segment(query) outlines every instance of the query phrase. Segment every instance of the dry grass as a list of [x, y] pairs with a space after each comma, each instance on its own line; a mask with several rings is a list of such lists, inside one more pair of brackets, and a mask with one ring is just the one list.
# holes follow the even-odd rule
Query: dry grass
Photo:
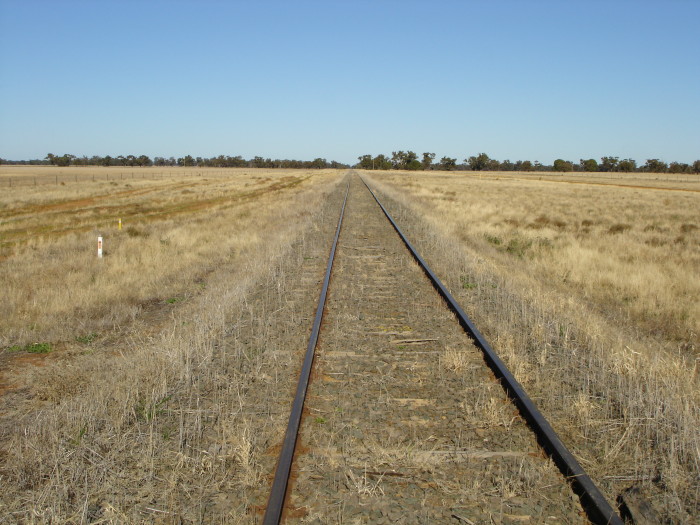
[[634, 484], [642, 486], [659, 510], [677, 522], [696, 522], [700, 513], [700, 434], [700, 390], [698, 386], [698, 335], [700, 327], [700, 282], [699, 183], [625, 178], [508, 174], [382, 173], [367, 173], [384, 195], [408, 233], [487, 335], [518, 378], [612, 500], [625, 488]]
[[[178, 302], [206, 286], [206, 276], [223, 261], [250, 250], [260, 242], [260, 232], [256, 225], [259, 206], [274, 208], [276, 199], [299, 185], [308, 185], [310, 173], [232, 170], [205, 172], [202, 177], [184, 171], [175, 179], [137, 179], [127, 182], [91, 181], [89, 170], [75, 168], [82, 180], [76, 184], [28, 186], [15, 185], [0, 196], [0, 280], [3, 284], [3, 300], [0, 306], [0, 348], [40, 341], [64, 341], [103, 332], [111, 327], [132, 321], [151, 306], [163, 301]], [[97, 235], [104, 236], [105, 258], [96, 259]], [[329, 172], [314, 176], [314, 181], [329, 177]], [[118, 218], [123, 221], [123, 230], [117, 230]], [[306, 213], [300, 208], [295, 212], [299, 217]], [[34, 177], [25, 169], [24, 177]]]
[[[66, 189], [42, 197], [39, 186], [18, 187], [15, 197], [3, 195], [3, 228], [16, 219], [27, 223], [74, 224], [76, 231], [55, 230], [41, 238], [11, 245], [0, 267], [3, 290], [8, 290], [2, 317], [2, 335], [5, 346], [33, 340], [51, 341], [53, 351], [37, 360], [31, 354], [3, 352], [4, 379], [12, 388], [4, 395], [0, 423], [0, 521], [13, 523], [256, 522], [251, 506], [255, 494], [265, 488], [270, 466], [261, 463], [266, 451], [281, 435], [280, 423], [269, 415], [279, 409], [277, 381], [292, 384], [297, 342], [290, 345], [272, 329], [278, 311], [287, 304], [291, 286], [284, 268], [300, 266], [313, 243], [306, 238], [323, 222], [328, 196], [341, 180], [337, 171], [233, 171], [223, 174], [204, 174], [201, 179], [153, 180], [114, 187], [113, 192], [139, 191], [116, 199], [100, 181]], [[112, 226], [102, 227], [107, 254], [101, 262], [95, 258], [95, 232], [75, 217], [90, 207], [100, 207], [109, 201], [122, 210], [148, 206], [153, 214], [128, 220], [122, 233], [116, 230], [117, 213], [105, 219]], [[278, 285], [255, 297], [255, 284], [270, 281]], [[72, 204], [90, 196], [96, 201], [76, 207]]]

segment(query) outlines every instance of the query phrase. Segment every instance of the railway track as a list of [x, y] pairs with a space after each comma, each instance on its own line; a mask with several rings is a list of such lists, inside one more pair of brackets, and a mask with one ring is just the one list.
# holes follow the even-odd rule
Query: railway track
[[339, 218], [316, 313], [263, 522], [270, 525], [285, 521], [364, 523], [520, 523], [623, 523], [487, 342], [414, 248], [370, 189], [357, 175], [351, 175]]

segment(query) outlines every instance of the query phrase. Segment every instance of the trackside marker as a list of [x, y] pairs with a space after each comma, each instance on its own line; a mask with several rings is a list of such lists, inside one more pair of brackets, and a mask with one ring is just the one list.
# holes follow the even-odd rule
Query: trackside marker
[[97, 243], [97, 254], [98, 258], [102, 258], [103, 256], [103, 240], [102, 236], [98, 236]]

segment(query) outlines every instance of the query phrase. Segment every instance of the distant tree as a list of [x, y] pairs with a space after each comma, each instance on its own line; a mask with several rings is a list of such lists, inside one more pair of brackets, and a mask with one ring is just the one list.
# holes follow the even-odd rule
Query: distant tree
[[431, 166], [435, 158], [435, 153], [424, 152], [421, 164], [422, 164], [422, 168], [423, 170], [427, 170], [431, 169]]
[[500, 163], [499, 170], [504, 171], [511, 171], [515, 170], [515, 164], [513, 163], [509, 160], [504, 160], [504, 161]]
[[670, 173], [691, 173], [692, 171], [691, 167], [688, 163], [671, 162], [668, 169]]
[[396, 151], [392, 153], [391, 161], [394, 169], [402, 169], [405, 164], [405, 152], [400, 150], [401, 151]]
[[457, 160], [456, 158], [452, 158], [445, 156], [440, 159], [440, 163], [439, 164], [441, 169], [448, 171], [451, 171], [455, 169]]
[[136, 162], [139, 166], [143, 167], [144, 166], [148, 166], [152, 165], [152, 161], [151, 160], [148, 156], [144, 155], [140, 155], [136, 160]]
[[601, 162], [599, 166], [600, 171], [606, 172], [610, 172], [617, 171], [619, 166], [619, 162], [618, 157], [602, 157]]
[[667, 171], [668, 167], [666, 163], [657, 159], [647, 159], [646, 163], [642, 166], [642, 170], [644, 171], [656, 173], [663, 173]]
[[51, 165], [55, 165], [56, 163], [56, 157], [54, 154], [50, 153], [48, 153], [45, 158]]
[[265, 167], [265, 161], [262, 157], [258, 156], [256, 156], [252, 159], [251, 163], [253, 167], [257, 168], [261, 168]]
[[481, 153], [476, 156], [472, 156], [465, 160], [469, 167], [473, 171], [480, 171], [484, 170], [488, 168], [490, 159], [488, 155], [484, 153]]
[[573, 163], [569, 161], [566, 161], [562, 159], [556, 159], [553, 164], [553, 170], [557, 172], [569, 172], [573, 171]]
[[528, 160], [524, 160], [526, 161], [517, 161], [515, 165], [516, 172], [517, 171], [524, 171], [526, 172], [533, 171], [534, 168], [532, 162]]
[[580, 164], [582, 171], [589, 172], [595, 172], [599, 171], [599, 167], [597, 161], [594, 159], [580, 159]]
[[359, 162], [358, 164], [358, 168], [368, 170], [374, 169], [373, 166], [373, 159], [371, 154], [366, 154], [359, 157], [358, 158]]
[[700, 160], [695, 160], [692, 166], [692, 171], [697, 174], [700, 173]]
[[392, 161], [388, 157], [383, 154], [378, 154], [373, 160], [373, 169], [382, 170], [390, 170], [392, 167]]
[[486, 168], [484, 168], [488, 171], [499, 171], [500, 169], [500, 163], [498, 160], [494, 159], [490, 159], [487, 164]]
[[419, 162], [416, 152], [409, 151], [406, 154], [406, 162], [405, 169], [414, 171], [421, 170], [423, 166], [420, 160]]
[[634, 172], [636, 169], [636, 161], [632, 159], [624, 159], [619, 162], [618, 166], [618, 170], [621, 172]]
[[327, 167], [328, 166], [327, 162], [325, 158], [317, 158], [311, 163], [311, 167], [315, 169], [322, 169]]
[[416, 153], [410, 150], [405, 152], [401, 150], [396, 152], [392, 152], [392, 159], [391, 159], [394, 169], [405, 170], [417, 170], [421, 168], [421, 163], [418, 161]]
[[186, 155], [186, 156], [182, 158], [178, 158], [177, 162], [178, 166], [191, 167], [195, 165], [195, 159], [190, 155]]
[[55, 164], [58, 166], [65, 167], [70, 165], [72, 161], [75, 157], [73, 155], [69, 154], [65, 154], [59, 157], [54, 157]]

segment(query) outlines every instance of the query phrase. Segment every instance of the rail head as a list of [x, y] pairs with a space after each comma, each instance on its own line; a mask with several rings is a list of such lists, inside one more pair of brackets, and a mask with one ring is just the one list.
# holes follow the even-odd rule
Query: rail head
[[349, 192], [349, 183], [346, 190], [337, 225], [335, 235], [331, 248], [317, 307], [311, 334], [306, 350], [288, 423], [283, 443], [263, 520], [263, 525], [277, 525], [282, 517], [290, 473], [292, 464], [307, 391], [324, 310], [335, 255]]

